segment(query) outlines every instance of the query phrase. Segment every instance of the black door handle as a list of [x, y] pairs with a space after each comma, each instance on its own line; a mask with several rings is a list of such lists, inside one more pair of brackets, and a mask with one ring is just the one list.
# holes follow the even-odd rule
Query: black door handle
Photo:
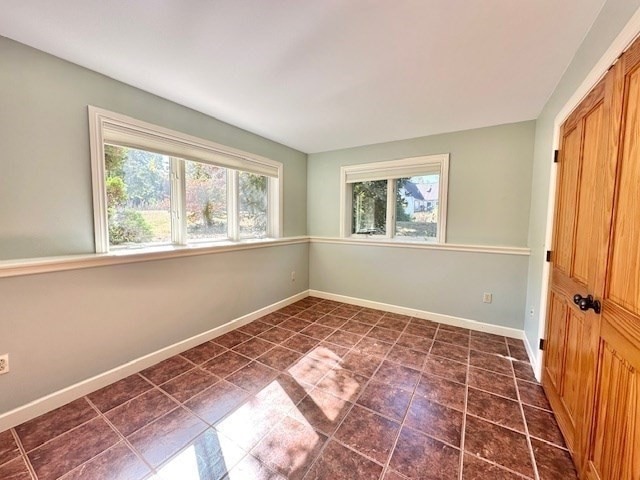
[[580, 310], [586, 311], [592, 308], [596, 314], [600, 314], [601, 310], [601, 304], [599, 300], [594, 300], [592, 295], [587, 295], [587, 297], [583, 297], [579, 294], [575, 294], [573, 298], [574, 303], [579, 306]]

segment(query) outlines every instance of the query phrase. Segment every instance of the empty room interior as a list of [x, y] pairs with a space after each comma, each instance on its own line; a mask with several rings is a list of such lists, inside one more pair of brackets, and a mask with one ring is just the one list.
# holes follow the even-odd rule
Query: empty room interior
[[5, 0], [0, 11], [0, 480], [409, 480], [566, 480], [640, 480], [640, 0], [513, 0], [185, 1]]

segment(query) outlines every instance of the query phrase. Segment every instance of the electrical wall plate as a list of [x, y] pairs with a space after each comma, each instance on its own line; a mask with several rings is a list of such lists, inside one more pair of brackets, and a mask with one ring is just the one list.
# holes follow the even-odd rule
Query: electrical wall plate
[[0, 375], [3, 374], [9, 373], [9, 353], [0, 355]]

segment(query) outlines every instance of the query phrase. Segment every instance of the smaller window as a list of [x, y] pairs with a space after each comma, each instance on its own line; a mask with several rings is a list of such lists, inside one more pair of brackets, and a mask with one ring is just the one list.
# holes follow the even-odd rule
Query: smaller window
[[388, 238], [409, 241], [445, 242], [448, 164], [449, 154], [445, 154], [342, 167], [341, 236]]

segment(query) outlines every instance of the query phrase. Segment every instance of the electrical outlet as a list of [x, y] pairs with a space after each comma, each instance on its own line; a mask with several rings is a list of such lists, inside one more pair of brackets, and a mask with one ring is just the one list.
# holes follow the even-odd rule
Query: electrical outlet
[[0, 355], [0, 375], [3, 374], [9, 373], [9, 355], [8, 353], [6, 354]]
[[296, 278], [296, 273], [297, 272], [293, 271], [291, 273], [291, 281], [294, 282], [295, 282]]
[[485, 292], [483, 295], [483, 303], [492, 303], [492, 294], [490, 293]]

